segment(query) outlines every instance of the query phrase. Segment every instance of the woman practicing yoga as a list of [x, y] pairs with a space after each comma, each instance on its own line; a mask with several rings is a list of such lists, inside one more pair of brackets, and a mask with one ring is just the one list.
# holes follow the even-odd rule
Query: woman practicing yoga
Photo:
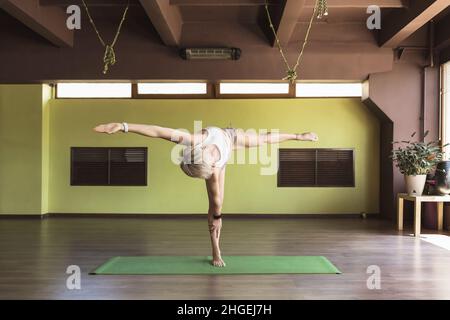
[[134, 133], [154, 138], [161, 138], [179, 144], [185, 145], [180, 166], [184, 173], [191, 177], [205, 179], [209, 202], [208, 223], [212, 247], [212, 264], [217, 267], [224, 267], [225, 263], [222, 259], [219, 246], [220, 234], [222, 226], [221, 211], [224, 198], [225, 168], [232, 151], [238, 149], [256, 147], [266, 144], [273, 144], [291, 140], [310, 141], [319, 141], [315, 133], [292, 134], [284, 133], [273, 133], [259, 134], [231, 128], [222, 129], [217, 127], [209, 127], [193, 134], [188, 133], [180, 130], [151, 125], [119, 123], [101, 124], [94, 128], [95, 132], [111, 134], [121, 131]]

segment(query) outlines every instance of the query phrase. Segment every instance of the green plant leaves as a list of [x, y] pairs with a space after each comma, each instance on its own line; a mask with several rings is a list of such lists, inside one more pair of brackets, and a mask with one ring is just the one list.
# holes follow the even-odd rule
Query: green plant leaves
[[[427, 143], [421, 142], [402, 141], [402, 143], [408, 144], [404, 148], [400, 147], [392, 151], [391, 158], [402, 174], [411, 175], [429, 174], [438, 163], [443, 160], [444, 156], [442, 149], [439, 145], [440, 141], [432, 141]], [[425, 131], [424, 137], [428, 135], [429, 131]], [[414, 132], [410, 137], [414, 137], [416, 133]], [[393, 142], [394, 144], [399, 142]]]

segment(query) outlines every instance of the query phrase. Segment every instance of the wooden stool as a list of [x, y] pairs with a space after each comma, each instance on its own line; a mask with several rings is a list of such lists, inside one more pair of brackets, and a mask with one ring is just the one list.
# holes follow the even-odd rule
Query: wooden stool
[[438, 226], [438, 230], [441, 231], [443, 230], [443, 208], [444, 202], [450, 202], [450, 196], [441, 196], [429, 195], [415, 196], [411, 196], [405, 193], [401, 193], [397, 195], [397, 215], [398, 229], [399, 231], [403, 230], [403, 216], [404, 200], [408, 200], [414, 202], [414, 234], [416, 237], [420, 236], [421, 224], [421, 202], [437, 202]]

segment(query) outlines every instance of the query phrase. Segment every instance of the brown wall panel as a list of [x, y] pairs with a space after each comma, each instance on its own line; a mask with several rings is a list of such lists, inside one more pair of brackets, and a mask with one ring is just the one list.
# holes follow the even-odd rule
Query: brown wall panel
[[[391, 72], [371, 75], [369, 79], [369, 92], [370, 100], [391, 120], [382, 122], [381, 139], [381, 171], [382, 177], [381, 187], [386, 189], [382, 192], [381, 210], [384, 217], [395, 220], [395, 195], [400, 192], [404, 192], [404, 177], [393, 164], [387, 159], [391, 150], [390, 141], [408, 140], [411, 134], [416, 131], [421, 138], [421, 130], [430, 130], [430, 135], [426, 137], [426, 141], [437, 139], [439, 132], [438, 126], [439, 102], [437, 95], [439, 88], [438, 68], [428, 68], [424, 69], [422, 64], [418, 63], [421, 59], [417, 56], [415, 61], [398, 61]], [[421, 118], [423, 113], [425, 117]]]

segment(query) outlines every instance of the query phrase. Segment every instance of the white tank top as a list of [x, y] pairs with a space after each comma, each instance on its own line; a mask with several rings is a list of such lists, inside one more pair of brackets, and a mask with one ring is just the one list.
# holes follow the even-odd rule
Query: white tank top
[[220, 158], [216, 164], [217, 167], [222, 167], [226, 164], [229, 159], [231, 152], [231, 141], [230, 139], [223, 130], [217, 127], [209, 127], [205, 128], [208, 134], [203, 143], [205, 145], [215, 145], [218, 149], [220, 154]]

